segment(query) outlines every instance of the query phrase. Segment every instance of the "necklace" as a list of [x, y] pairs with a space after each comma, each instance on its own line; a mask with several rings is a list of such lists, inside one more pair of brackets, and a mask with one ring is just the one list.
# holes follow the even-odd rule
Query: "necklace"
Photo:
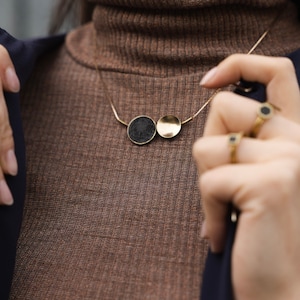
[[[202, 106], [190, 117], [182, 121], [177, 117], [173, 115], [167, 115], [162, 117], [156, 122], [150, 117], [146, 115], [140, 115], [134, 118], [128, 123], [121, 119], [109, 93], [107, 85], [103, 79], [102, 72], [99, 68], [96, 62], [97, 61], [98, 43], [96, 30], [94, 30], [95, 49], [94, 53], [95, 59], [95, 68], [98, 74], [98, 77], [102, 85], [105, 95], [108, 100], [115, 118], [118, 122], [127, 127], [127, 135], [131, 142], [138, 145], [145, 145], [153, 140], [157, 132], [162, 138], [169, 139], [178, 135], [181, 130], [182, 126], [195, 119], [210, 103], [213, 99], [221, 90], [221, 88], [215, 90]], [[278, 20], [284, 10], [282, 9], [276, 16], [269, 26], [258, 39], [247, 53], [247, 55], [252, 54], [265, 38]], [[237, 83], [234, 86], [249, 92], [249, 88], [245, 89]]]

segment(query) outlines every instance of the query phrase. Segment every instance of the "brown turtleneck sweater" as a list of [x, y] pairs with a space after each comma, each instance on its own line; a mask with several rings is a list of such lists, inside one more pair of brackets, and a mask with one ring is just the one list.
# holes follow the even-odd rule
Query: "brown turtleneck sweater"
[[[267, 27], [281, 8], [283, 0], [232, 1], [218, 0], [211, 1], [175, 0], [158, 1], [150, 0], [98, 0], [92, 23], [72, 31], [63, 46], [40, 60], [30, 81], [23, 93], [23, 114], [27, 146], [28, 176], [27, 199], [21, 236], [19, 242], [17, 261], [11, 299], [173, 299], [198, 299], [207, 245], [200, 237], [203, 216], [195, 166], [191, 156], [192, 143], [202, 135], [207, 109], [191, 123], [184, 126], [179, 136], [172, 140], [164, 140], [158, 137], [147, 146], [136, 146], [127, 139], [125, 127], [116, 121], [96, 71], [95, 64], [104, 71], [103, 78], [121, 118], [128, 122], [137, 115], [146, 114], [156, 120], [164, 114], [175, 114], [183, 120], [193, 115], [211, 93], [199, 87], [198, 83], [205, 72], [230, 53], [247, 52]], [[291, 4], [256, 53], [270, 55], [283, 55], [299, 47], [300, 26], [297, 21], [295, 7]], [[97, 33], [98, 47], [95, 51], [94, 27]]]

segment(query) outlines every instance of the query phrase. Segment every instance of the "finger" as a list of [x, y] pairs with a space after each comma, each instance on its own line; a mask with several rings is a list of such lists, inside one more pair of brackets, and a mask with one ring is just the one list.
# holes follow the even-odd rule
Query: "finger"
[[11, 92], [18, 92], [20, 88], [20, 83], [15, 71], [15, 69], [8, 52], [1, 44], [0, 47], [0, 63], [1, 61], [0, 70], [0, 79], [2, 82], [4, 90]]
[[14, 150], [14, 144], [13, 133], [9, 122], [9, 118], [6, 103], [3, 96], [1, 82], [0, 83], [0, 139], [0, 168], [5, 174], [9, 174], [13, 176], [17, 175], [18, 171], [17, 161]]
[[[272, 163], [252, 164], [246, 164], [226, 165], [212, 169], [204, 173], [200, 178], [199, 182], [202, 198], [202, 203], [205, 215], [205, 235], [210, 241], [211, 248], [213, 252], [223, 252], [227, 226], [226, 228], [229, 205], [231, 202], [241, 213], [239, 218], [252, 217], [260, 215], [266, 212], [270, 207], [275, 206], [280, 209], [277, 199], [278, 197], [278, 186], [282, 186], [281, 180], [283, 172], [274, 176], [274, 167], [269, 167]], [[278, 163], [275, 167], [276, 169], [281, 168], [284, 164], [286, 167], [286, 162], [283, 164]], [[290, 174], [285, 177], [289, 178]], [[279, 197], [284, 198], [281, 194]]]
[[[235, 191], [230, 181], [228, 186], [224, 186], [221, 184], [226, 182], [221, 180], [224, 178], [224, 174], [228, 173], [236, 166], [223, 166], [219, 168], [210, 170], [202, 174], [199, 179], [199, 186], [201, 193], [202, 205], [205, 216], [205, 232], [202, 232], [202, 237], [209, 239], [212, 252], [218, 253], [223, 251], [225, 243], [227, 224], [227, 218], [230, 207], [229, 204]], [[221, 196], [219, 190], [224, 188], [224, 192]]]
[[202, 85], [209, 88], [215, 88], [225, 86], [236, 82], [242, 79], [247, 81], [258, 82], [266, 85], [267, 95], [267, 99], [277, 106], [282, 108], [282, 114], [287, 117], [300, 123], [300, 93], [294, 67], [291, 61], [287, 58], [272, 57], [253, 55], [236, 54], [230, 56], [220, 63], [217, 67], [213, 69], [202, 79], [201, 84]]
[[[206, 123], [204, 131], [204, 136], [226, 134], [230, 132], [243, 132], [245, 135], [249, 135], [253, 128], [257, 115], [257, 111], [261, 104], [257, 102], [230, 92], [221, 92], [216, 96], [211, 105], [211, 108]], [[298, 123], [296, 123], [286, 118], [282, 117], [282, 112], [275, 109], [273, 117], [265, 122], [261, 127], [258, 133], [257, 137], [262, 139], [273, 138], [277, 136], [283, 136], [300, 142], [299, 127]]]
[[11, 126], [10, 128], [8, 113], [3, 91], [4, 90], [12, 92], [18, 92], [20, 88], [20, 83], [17, 76], [15, 71], [14, 66], [10, 58], [8, 51], [0, 44], [0, 59], [1, 63], [0, 70], [0, 129], [0, 166], [3, 172], [12, 175], [16, 175], [18, 171], [17, 161], [15, 156], [14, 149], [14, 143]]
[[[243, 137], [238, 145], [236, 149], [236, 158], [238, 163], [263, 163], [283, 156], [290, 157], [299, 149], [298, 145], [294, 142], [280, 138], [276, 138], [268, 141], [264, 140]], [[193, 158], [195, 159], [198, 169], [199, 175], [210, 169], [231, 163], [231, 152], [228, 141], [229, 137], [228, 135], [223, 135], [221, 136], [209, 136], [198, 139], [193, 147]]]
[[13, 204], [13, 197], [6, 182], [4, 178], [3, 173], [4, 172], [0, 171], [0, 205], [5, 205], [9, 206]]

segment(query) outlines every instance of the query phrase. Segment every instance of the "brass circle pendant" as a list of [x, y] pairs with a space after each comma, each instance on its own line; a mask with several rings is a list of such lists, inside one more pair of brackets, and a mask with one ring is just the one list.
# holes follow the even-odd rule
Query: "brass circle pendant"
[[156, 133], [156, 125], [155, 123], [150, 117], [142, 115], [143, 116], [138, 116], [129, 122], [127, 129], [127, 134], [130, 140], [134, 143], [138, 145], [143, 145], [148, 143], [155, 137]]
[[171, 115], [167, 115], [159, 119], [157, 123], [157, 131], [160, 136], [164, 138], [172, 138], [176, 136], [180, 132], [181, 128], [182, 125], [180, 120], [175, 116]]

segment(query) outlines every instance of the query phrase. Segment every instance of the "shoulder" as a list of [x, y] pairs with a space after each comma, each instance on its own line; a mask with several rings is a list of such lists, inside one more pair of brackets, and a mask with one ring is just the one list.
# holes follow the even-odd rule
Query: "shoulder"
[[60, 46], [64, 42], [65, 36], [61, 35], [49, 37], [38, 38], [27, 40], [20, 40], [15, 38], [8, 33], [4, 30], [0, 28], [0, 44], [4, 46], [8, 51], [10, 55], [16, 69], [18, 75], [22, 85], [29, 76], [34, 66], [37, 59], [44, 54]]

